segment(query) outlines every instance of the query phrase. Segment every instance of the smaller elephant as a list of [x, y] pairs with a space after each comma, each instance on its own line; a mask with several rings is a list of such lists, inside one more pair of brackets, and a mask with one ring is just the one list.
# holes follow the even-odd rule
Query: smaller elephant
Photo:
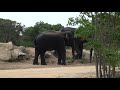
[[39, 64], [38, 61], [38, 57], [40, 54], [41, 60], [41, 65], [47, 65], [45, 61], [45, 57], [44, 56], [46, 51], [56, 50], [58, 54], [58, 64], [61, 65], [66, 65], [66, 53], [65, 44], [65, 40], [67, 37], [66, 38], [66, 33], [58, 32], [42, 32], [41, 34], [37, 35], [34, 41], [35, 47], [35, 57], [33, 61], [33, 65], [37, 65]]
[[[76, 37], [74, 36], [74, 32], [77, 31], [77, 28], [67, 27], [65, 27], [63, 28], [59, 31], [64, 32], [71, 32], [70, 36], [68, 37], [70, 37], [68, 41], [69, 41], [69, 45], [67, 42], [66, 46], [70, 46], [72, 49], [72, 55], [74, 59], [82, 59], [83, 49], [84, 43], [87, 43], [89, 41], [81, 37]], [[90, 61], [91, 63], [92, 55], [92, 50], [93, 50], [91, 47], [90, 52]], [[76, 56], [75, 54], [76, 51]]]
[[76, 52], [77, 53], [75, 57], [77, 59], [82, 59], [83, 49], [83, 44], [87, 42], [87, 41], [79, 37], [80, 38], [76, 38], [74, 39], [75, 45], [74, 46], [75, 48], [74, 49]]

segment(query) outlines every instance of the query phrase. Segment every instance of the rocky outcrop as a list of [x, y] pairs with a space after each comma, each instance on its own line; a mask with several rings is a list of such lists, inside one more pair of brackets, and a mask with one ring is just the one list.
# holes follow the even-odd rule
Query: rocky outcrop
[[52, 53], [52, 51], [48, 51], [45, 53], [46, 63], [53, 64], [58, 62], [58, 60]]
[[13, 46], [12, 42], [7, 42], [9, 43], [0, 43], [0, 60], [7, 61], [5, 60], [10, 60], [12, 58], [11, 51], [12, 49], [13, 51]]
[[28, 54], [24, 53], [25, 49], [26, 48], [22, 46], [18, 47], [13, 45], [12, 42], [7, 42], [9, 43], [0, 43], [0, 59], [1, 61], [5, 61], [18, 60], [24, 59], [27, 55]]
[[34, 58], [35, 54], [35, 49], [30, 47], [26, 47], [25, 52], [28, 56], [30, 58]]
[[16, 59], [20, 60], [26, 58], [24, 57], [28, 55], [27, 54], [22, 52], [19, 48], [17, 49], [13, 49], [11, 52], [11, 57], [12, 55], [11, 60], [16, 60]]

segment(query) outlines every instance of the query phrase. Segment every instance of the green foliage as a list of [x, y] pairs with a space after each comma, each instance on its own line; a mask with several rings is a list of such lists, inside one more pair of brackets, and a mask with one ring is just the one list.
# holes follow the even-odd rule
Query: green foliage
[[52, 29], [50, 30], [57, 31], [58, 31], [64, 27], [60, 24], [55, 24], [57, 25], [52, 25]]
[[[81, 12], [79, 16], [79, 17], [74, 18], [74, 17], [69, 18], [68, 23], [68, 25], [79, 25], [78, 29], [75, 33], [76, 38], [77, 37], [81, 37], [88, 40], [89, 42], [87, 43], [87, 47], [93, 47], [95, 49], [96, 55], [97, 53], [100, 58], [99, 54], [100, 55], [105, 59], [106, 63], [112, 66], [113, 67], [119, 67], [120, 65], [120, 52], [117, 50], [120, 50], [120, 24], [119, 26], [120, 22], [120, 12]], [[92, 19], [92, 21], [89, 20]]]
[[19, 36], [21, 35], [19, 35], [21, 31], [22, 33], [23, 29], [23, 26], [21, 26], [21, 23], [16, 23], [18, 22], [7, 19], [0, 19], [0, 42], [7, 42], [12, 41], [15, 45], [18, 38], [19, 40]]
[[120, 60], [120, 53], [117, 51], [111, 48], [105, 47], [107, 48], [105, 48], [101, 51], [104, 51], [102, 53], [105, 59], [108, 64], [114, 66], [112, 67], [117, 67], [118, 66], [119, 68], [120, 62], [119, 58]]
[[75, 21], [74, 17], [70, 17], [68, 20], [68, 24], [66, 25], [71, 25], [75, 26], [76, 25], [76, 21]]
[[[34, 42], [33, 44], [34, 39], [36, 36], [37, 35], [42, 32], [47, 31], [58, 31], [62, 28], [64, 27], [60, 24], [53, 25], [46, 23], [42, 22], [44, 21], [37, 22], [34, 26], [35, 27], [30, 27], [24, 28], [24, 24], [22, 27], [21, 23], [16, 23], [18, 22], [7, 19], [0, 19], [0, 42], [7, 42], [11, 41], [16, 45], [20, 46], [20, 45], [24, 46], [28, 47], [26, 46], [32, 47], [34, 46]], [[22, 32], [22, 36], [20, 36], [20, 32]]]
[[35, 46], [33, 45], [33, 41], [28, 37], [21, 36], [17, 41], [16, 43], [18, 43], [15, 45], [20, 46], [31, 47]]
[[73, 58], [67, 57], [66, 58], [67, 63], [72, 63], [74, 61]]
[[69, 18], [68, 23], [68, 25], [74, 25], [72, 26], [77, 25], [79, 25], [78, 30], [76, 30], [75, 35], [75, 37], [81, 37], [85, 39], [89, 39], [87, 38], [92, 37], [93, 34], [95, 29], [94, 25], [92, 25], [91, 21], [85, 18], [85, 15], [78, 15], [80, 16], [75, 18], [73, 17]]
[[119, 42], [120, 40], [120, 28], [119, 31], [118, 30], [115, 34], [115, 40], [116, 38]]
[[74, 25], [72, 26], [77, 25], [79, 25], [78, 29], [75, 31], [74, 36], [76, 37], [80, 37], [87, 40], [88, 41], [90, 41], [88, 43], [83, 46], [88, 49], [90, 49], [93, 45], [94, 47], [96, 43], [93, 41], [93, 37], [95, 32], [95, 27], [92, 23], [91, 20], [87, 19], [86, 20], [86, 16], [82, 14], [80, 14], [79, 17], [74, 18], [74, 17], [69, 18], [68, 23], [68, 25]]
[[33, 32], [35, 37], [38, 33], [46, 31], [59, 31], [63, 26], [60, 24], [53, 25], [46, 23], [45, 23], [41, 21], [39, 22], [37, 22], [33, 28]]

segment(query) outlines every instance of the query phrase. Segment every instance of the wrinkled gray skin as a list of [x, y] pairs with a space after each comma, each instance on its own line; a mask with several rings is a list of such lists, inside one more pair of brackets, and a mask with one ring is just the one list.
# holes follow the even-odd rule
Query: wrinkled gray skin
[[58, 64], [62, 65], [66, 65], [66, 54], [65, 43], [67, 42], [69, 41], [67, 41], [69, 37], [68, 36], [70, 35], [66, 35], [69, 33], [59, 32], [43, 32], [38, 35], [36, 37], [34, 41], [35, 49], [35, 57], [33, 61], [33, 65], [37, 65], [39, 64], [38, 59], [39, 54], [41, 58], [41, 65], [47, 65], [45, 61], [45, 57], [44, 56], [46, 51], [48, 51], [55, 50], [58, 54]]
[[[74, 33], [76, 30], [76, 28], [66, 27], [64, 28], [63, 28], [59, 31], [62, 32], [70, 32], [69, 36], [69, 40], [67, 41], [70, 41], [66, 43], [66, 46], [70, 46], [72, 49], [72, 53], [73, 59], [81, 59], [82, 58], [83, 48], [83, 44], [87, 42], [88, 41], [81, 39], [83, 38], [76, 38], [74, 37]], [[57, 53], [55, 50], [54, 54], [57, 58]], [[75, 56], [75, 51], [77, 53]], [[90, 55], [90, 57], [91, 57], [91, 56]]]

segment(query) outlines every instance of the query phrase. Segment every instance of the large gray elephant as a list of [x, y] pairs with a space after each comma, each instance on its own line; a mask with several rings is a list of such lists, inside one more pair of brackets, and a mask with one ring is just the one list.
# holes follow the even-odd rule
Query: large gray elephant
[[57, 51], [58, 55], [58, 64], [62, 65], [66, 65], [66, 52], [65, 45], [69, 37], [68, 33], [60, 32], [43, 32], [38, 35], [36, 37], [34, 41], [35, 49], [35, 57], [33, 61], [33, 65], [37, 65], [39, 64], [38, 59], [39, 54], [41, 58], [41, 65], [47, 65], [45, 61], [45, 57], [44, 56], [46, 51], [50, 51], [53, 50]]

